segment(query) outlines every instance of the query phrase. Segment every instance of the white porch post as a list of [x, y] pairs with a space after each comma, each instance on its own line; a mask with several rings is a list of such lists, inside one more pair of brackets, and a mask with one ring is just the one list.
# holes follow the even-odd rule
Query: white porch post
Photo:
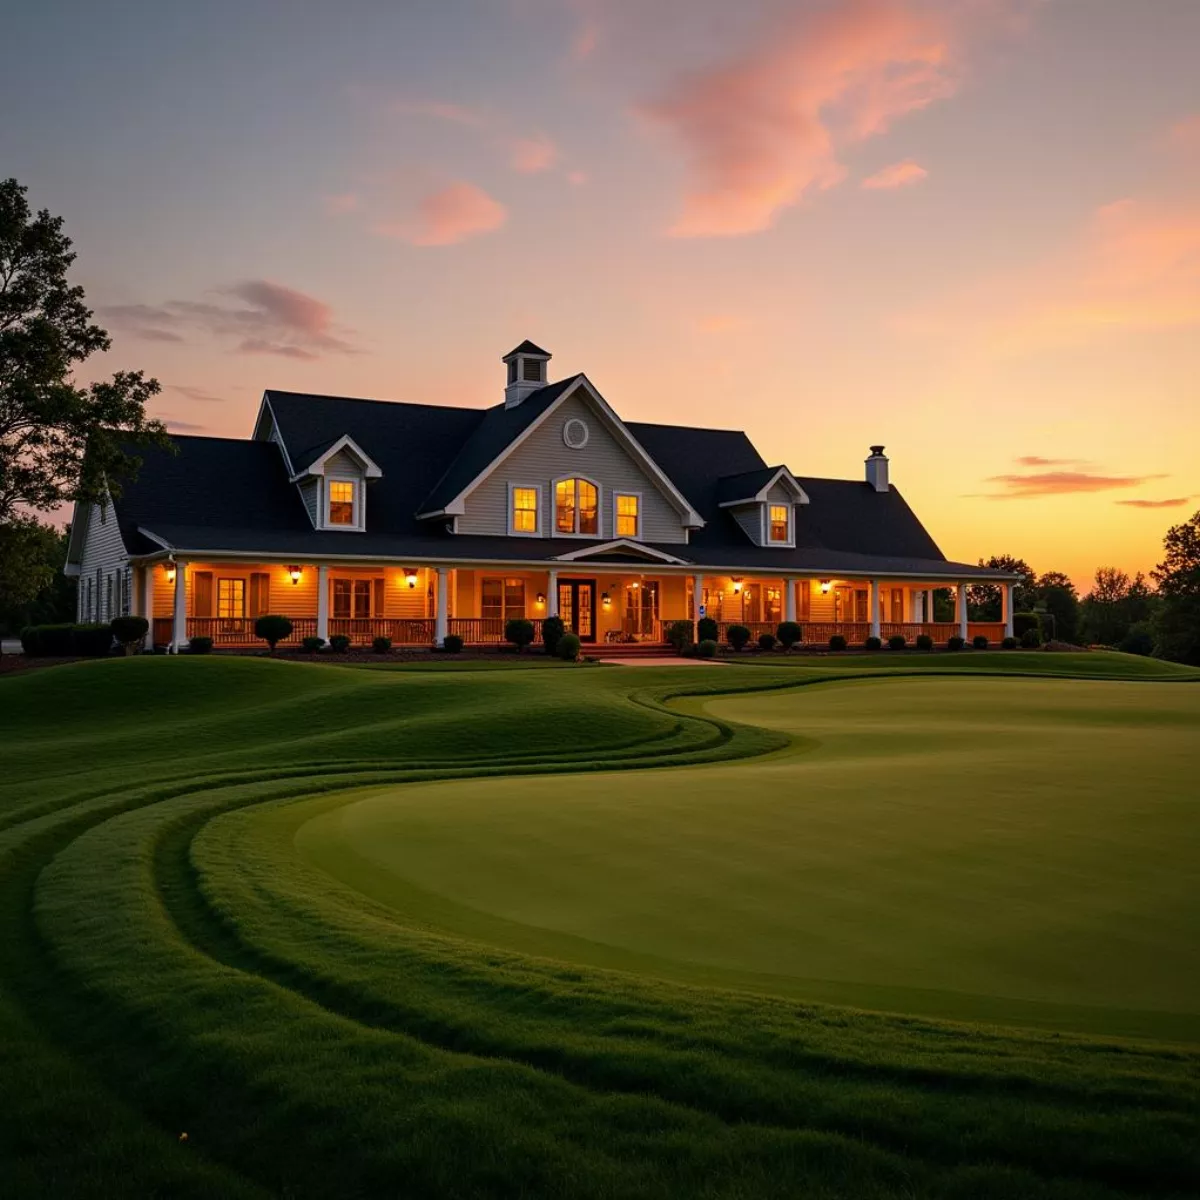
[[559, 617], [559, 612], [557, 584], [558, 573], [557, 569], [550, 568], [548, 572], [548, 585], [546, 609], [546, 617]]
[[693, 580], [693, 610], [691, 615], [693, 623], [693, 636], [695, 641], [699, 641], [698, 623], [701, 618], [700, 611], [703, 604], [703, 591], [704, 575], [694, 575]]
[[873, 579], [870, 582], [870, 635], [879, 639], [881, 632], [880, 601], [879, 580]]
[[922, 590], [915, 590], [911, 592], [913, 609], [912, 617], [913, 623], [922, 624], [926, 621], [925, 608], [925, 592]]
[[796, 580], [789, 578], [784, 581], [785, 585], [785, 620], [794, 623], [796, 620]]
[[448, 633], [448, 579], [449, 573], [447, 569], [439, 567], [438, 572], [435, 621], [435, 645], [442, 646]]
[[328, 642], [329, 635], [329, 603], [328, 566], [321, 563], [318, 567], [316, 628], [316, 636]]
[[154, 611], [154, 572], [157, 567], [148, 563], [142, 566], [142, 584], [141, 615], [149, 622], [150, 626], [147, 635], [147, 645], [152, 647]]
[[965, 583], [960, 582], [957, 586], [956, 599], [956, 611], [959, 627], [959, 636], [966, 640], [968, 632], [967, 593]]
[[1001, 598], [1005, 637], [1014, 637], [1014, 616], [1013, 612], [1014, 602], [1014, 584], [1010, 582], [1003, 584]]
[[186, 606], [186, 583], [187, 563], [183, 560], [176, 560], [175, 565], [172, 642], [175, 654], [188, 644], [186, 621], [187, 617]]

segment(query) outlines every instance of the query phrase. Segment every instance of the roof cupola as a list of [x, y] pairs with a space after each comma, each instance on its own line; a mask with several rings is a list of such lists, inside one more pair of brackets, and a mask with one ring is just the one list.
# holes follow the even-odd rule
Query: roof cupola
[[547, 382], [547, 364], [552, 355], [526, 339], [501, 358], [508, 368], [505, 391], [505, 408], [516, 407], [533, 392], [545, 386]]

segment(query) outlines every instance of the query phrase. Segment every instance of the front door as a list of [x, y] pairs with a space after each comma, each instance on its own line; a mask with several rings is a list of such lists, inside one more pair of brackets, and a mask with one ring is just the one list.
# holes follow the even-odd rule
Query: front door
[[574, 579], [559, 579], [558, 584], [558, 611], [567, 631], [575, 633], [582, 643], [593, 643], [596, 639], [595, 614], [596, 594], [596, 580]]

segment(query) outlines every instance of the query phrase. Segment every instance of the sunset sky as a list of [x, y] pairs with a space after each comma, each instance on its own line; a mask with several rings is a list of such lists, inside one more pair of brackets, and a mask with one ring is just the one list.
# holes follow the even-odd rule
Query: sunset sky
[[859, 477], [869, 443], [885, 442], [896, 482], [950, 558], [1009, 552], [1086, 584], [1098, 564], [1146, 570], [1158, 559], [1163, 531], [1200, 508], [1200, 7], [1198, 0], [384, 0], [207, 0], [202, 4], [43, 0], [7, 14], [0, 98], [0, 173], [27, 184], [31, 203], [62, 215], [79, 253], [75, 274], [115, 344], [88, 376], [142, 367], [164, 384], [155, 409], [177, 432], [246, 437], [264, 387], [482, 407], [502, 399], [501, 354], [526, 337], [553, 351], [552, 379], [583, 370], [624, 418], [745, 429], [766, 458], [802, 474]]

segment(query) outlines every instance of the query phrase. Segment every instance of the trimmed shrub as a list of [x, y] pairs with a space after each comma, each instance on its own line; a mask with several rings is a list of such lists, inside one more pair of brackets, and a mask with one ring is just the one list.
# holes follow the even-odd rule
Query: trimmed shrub
[[213, 639], [208, 636], [199, 636], [194, 638], [190, 639], [188, 649], [189, 654], [207, 654], [211, 652], [213, 647]]
[[785, 621], [778, 626], [776, 637], [785, 650], [789, 650], [801, 641], [803, 636], [802, 628], [796, 621]]
[[985, 635], [980, 634], [973, 636], [972, 643], [973, 647], [977, 650], [987, 650], [989, 646], [989, 640]]
[[665, 634], [665, 639], [678, 653], [683, 654], [692, 643], [693, 625], [691, 621], [675, 621], [668, 625]]
[[277, 643], [286, 639], [293, 633], [293, 624], [286, 616], [275, 614], [266, 614], [257, 618], [255, 625], [255, 636], [267, 642], [270, 652], [274, 653]]
[[1018, 645], [1017, 639], [1012, 636], [1007, 636], [1002, 639], [1001, 645], [1004, 650], [1015, 650]]
[[127, 655], [132, 653], [134, 646], [144, 638], [149, 630], [149, 622], [145, 617], [133, 615], [115, 617], [110, 624], [110, 629], [115, 640], [121, 645], [123, 652]]
[[719, 630], [717, 621], [712, 618], [706, 617], [700, 619], [697, 623], [696, 633], [698, 641], [710, 640], [716, 642], [719, 637]]
[[932, 651], [934, 644], [932, 636], [927, 634], [922, 633], [917, 636], [916, 641], [916, 646], [918, 650], [925, 651]]
[[705, 658], [712, 658], [716, 656], [718, 649], [718, 643], [713, 639], [705, 639], [698, 643], [697, 652], [698, 657]]
[[757, 642], [759, 649], [765, 651], [770, 651], [774, 649], [777, 639], [775, 635], [770, 633], [763, 633], [758, 637]]
[[1125, 636], [1121, 641], [1118, 648], [1123, 652], [1147, 657], [1153, 653], [1155, 644], [1153, 633], [1149, 624], [1145, 622], [1138, 622], [1131, 625]]
[[443, 645], [443, 650], [448, 653], [456, 654], [462, 651], [464, 644], [462, 637], [458, 635], [450, 634], [444, 638]]
[[870, 651], [879, 651], [883, 647], [880, 638], [873, 636], [868, 636], [864, 641], [863, 645], [865, 650]]
[[73, 625], [68, 623], [48, 624], [25, 627], [20, 635], [24, 652], [30, 656], [70, 656], [73, 652]]
[[302, 639], [301, 644], [301, 650], [305, 653], [310, 654], [314, 654], [320, 651], [325, 644], [325, 639], [318, 636], [307, 636]]
[[1027, 628], [1020, 637], [1020, 643], [1022, 648], [1031, 649], [1039, 648], [1041, 644], [1041, 637], [1038, 628]]
[[565, 624], [559, 616], [548, 616], [542, 622], [542, 638], [545, 651], [548, 655], [556, 655], [558, 642], [565, 631]]
[[907, 641], [904, 635], [896, 634], [889, 637], [888, 642], [889, 648], [894, 651], [901, 651], [905, 649]]
[[829, 649], [832, 651], [844, 651], [847, 647], [847, 640], [843, 635], [835, 634], [830, 637], [829, 642]]
[[390, 652], [392, 645], [392, 641], [389, 637], [383, 636], [378, 636], [373, 639], [372, 648], [375, 653], [380, 654], [386, 654]]
[[514, 618], [507, 622], [504, 629], [505, 639], [516, 647], [517, 651], [520, 652], [534, 641], [534, 627], [531, 621], [520, 618]]
[[581, 644], [578, 635], [567, 632], [560, 637], [557, 647], [557, 654], [560, 659], [569, 662], [575, 662], [578, 658]]
[[108, 655], [113, 645], [113, 635], [109, 624], [79, 624], [71, 628], [71, 652], [76, 655], [86, 657], [103, 657]]
[[947, 647], [951, 651], [960, 651], [964, 649], [965, 645], [965, 639], [958, 635], [954, 635], [948, 639]]
[[1040, 631], [1040, 619], [1038, 613], [1028, 612], [1014, 612], [1013, 621], [1014, 635], [1019, 639], [1030, 629]]
[[740, 652], [750, 640], [751, 632], [746, 626], [739, 624], [733, 624], [727, 629], [726, 636], [727, 640], [734, 650]]
[[346, 653], [350, 649], [351, 641], [349, 636], [342, 634], [337, 634], [332, 636], [329, 640], [330, 647], [332, 652], [341, 654]]

